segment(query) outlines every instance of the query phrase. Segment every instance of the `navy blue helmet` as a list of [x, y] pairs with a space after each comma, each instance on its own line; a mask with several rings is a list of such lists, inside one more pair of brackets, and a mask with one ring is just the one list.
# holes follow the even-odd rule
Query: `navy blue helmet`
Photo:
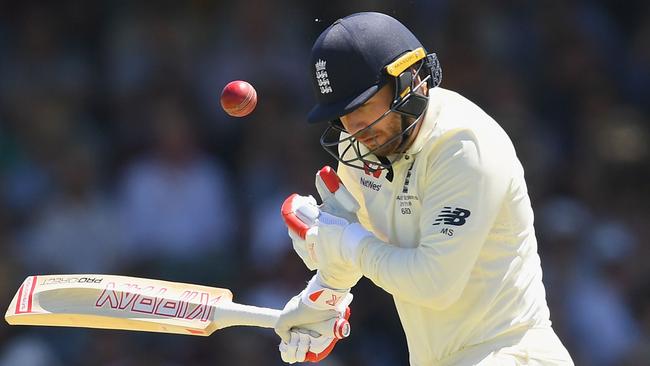
[[[431, 89], [440, 84], [442, 73], [436, 54], [427, 54], [419, 40], [402, 23], [387, 15], [374, 12], [363, 12], [350, 15], [335, 22], [321, 33], [312, 48], [311, 61], [313, 68], [312, 80], [317, 102], [308, 115], [309, 123], [329, 122], [329, 126], [321, 137], [321, 145], [333, 156], [342, 163], [352, 167], [367, 170], [372, 167], [389, 168], [391, 163], [385, 159], [378, 160], [373, 158], [373, 152], [400, 138], [404, 143], [424, 114], [428, 103], [428, 96], [416, 92], [425, 81]], [[339, 119], [362, 105], [388, 83], [394, 83], [394, 99], [386, 113], [367, 127], [353, 135], [341, 138], [341, 132], [346, 132]], [[376, 124], [392, 111], [410, 119], [403, 117], [402, 132], [370, 151], [365, 151], [355, 137]], [[425, 72], [418, 83], [417, 77], [421, 71]], [[355, 155], [350, 158], [347, 152], [351, 149]], [[343, 153], [337, 151], [342, 143]]]

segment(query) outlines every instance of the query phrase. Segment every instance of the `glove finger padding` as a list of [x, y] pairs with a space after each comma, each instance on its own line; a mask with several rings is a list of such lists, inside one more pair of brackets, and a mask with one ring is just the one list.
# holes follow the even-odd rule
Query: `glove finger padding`
[[299, 256], [309, 270], [314, 270], [318, 269], [316, 256], [314, 250], [314, 241], [305, 241], [306, 233], [315, 222], [320, 214], [320, 211], [316, 205], [315, 199], [311, 196], [301, 196], [294, 193], [287, 198], [282, 205], [281, 212], [282, 217], [288, 228], [288, 232], [291, 239], [294, 250]]
[[302, 334], [298, 332], [292, 332], [290, 336], [290, 340], [287, 342], [280, 342], [279, 348], [282, 360], [286, 363], [292, 364], [298, 362], [302, 362], [305, 360], [307, 352], [311, 343], [311, 339], [306, 334]]
[[281, 207], [281, 214], [284, 221], [288, 228], [295, 233], [301, 238], [304, 239], [307, 231], [316, 220], [320, 213], [315, 200], [312, 196], [302, 196], [295, 193], [286, 198]]
[[347, 226], [350, 223], [344, 218], [340, 217], [330, 214], [326, 212], [324, 212], [319, 215], [318, 220], [318, 225], [335, 225], [343, 227]]
[[350, 222], [359, 222], [356, 214], [360, 207], [356, 200], [343, 184], [332, 167], [326, 166], [317, 172], [315, 179], [315, 185], [321, 199], [322, 203], [319, 207], [323, 211], [344, 218]]
[[314, 243], [312, 242], [308, 243], [307, 241], [303, 239], [296, 233], [290, 229], [288, 229], [288, 233], [292, 241], [292, 245], [294, 250], [302, 260], [308, 269], [312, 271], [318, 269], [316, 258], [314, 250]]
[[[339, 336], [338, 338], [316, 334], [301, 329], [291, 331], [291, 338], [289, 343], [282, 342], [279, 347], [283, 361], [288, 363], [301, 362], [319, 362], [328, 356], [334, 348], [339, 339], [346, 338], [349, 334], [349, 326], [343, 330], [344, 334]], [[346, 325], [350, 315], [350, 310], [349, 305], [353, 298], [350, 292], [337, 307], [341, 319], [345, 319]], [[303, 333], [297, 337], [296, 333]], [[309, 325], [305, 327], [310, 329]], [[317, 328], [313, 325], [311, 328]]]
[[312, 337], [308, 334], [303, 333], [299, 333], [299, 341], [296, 352], [296, 359], [304, 361], [308, 352], [310, 348]]

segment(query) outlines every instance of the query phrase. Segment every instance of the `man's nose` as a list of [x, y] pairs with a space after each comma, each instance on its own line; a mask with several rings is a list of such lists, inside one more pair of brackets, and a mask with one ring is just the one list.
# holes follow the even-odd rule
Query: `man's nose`
[[349, 124], [349, 129], [351, 130], [347, 131], [353, 135], [366, 128], [369, 125], [364, 120], [358, 119], [360, 120], [351, 121]]

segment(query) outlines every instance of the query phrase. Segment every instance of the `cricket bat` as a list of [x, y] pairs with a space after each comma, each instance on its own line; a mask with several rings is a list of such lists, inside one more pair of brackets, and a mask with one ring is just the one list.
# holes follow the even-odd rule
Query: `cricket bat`
[[[170, 333], [199, 336], [208, 336], [217, 330], [233, 326], [250, 326], [273, 328], [280, 314], [279, 310], [239, 304], [232, 301], [233, 295], [230, 290], [199, 285], [114, 275], [82, 274], [78, 275], [40, 275], [27, 277], [15, 295], [4, 317], [10, 325], [32, 325], [95, 328]], [[350, 328], [346, 318], [331, 319], [331, 321], [304, 326], [302, 330], [338, 339], [348, 337]]]

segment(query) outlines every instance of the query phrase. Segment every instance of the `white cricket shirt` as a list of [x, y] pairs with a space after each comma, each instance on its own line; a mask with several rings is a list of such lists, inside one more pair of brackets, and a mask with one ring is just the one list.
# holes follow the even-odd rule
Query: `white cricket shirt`
[[524, 173], [510, 139], [498, 124], [481, 109], [457, 93], [437, 87], [431, 90], [428, 110], [416, 139], [403, 158], [394, 163], [392, 181], [387, 180], [388, 171], [384, 170], [379, 177], [339, 164], [337, 173], [361, 206], [358, 216], [362, 225], [376, 235], [361, 242], [360, 268], [363, 274], [393, 296], [407, 338], [411, 365], [429, 365], [468, 346], [491, 340], [506, 333], [535, 326], [551, 327], [533, 225], [533, 214], [524, 178]]

